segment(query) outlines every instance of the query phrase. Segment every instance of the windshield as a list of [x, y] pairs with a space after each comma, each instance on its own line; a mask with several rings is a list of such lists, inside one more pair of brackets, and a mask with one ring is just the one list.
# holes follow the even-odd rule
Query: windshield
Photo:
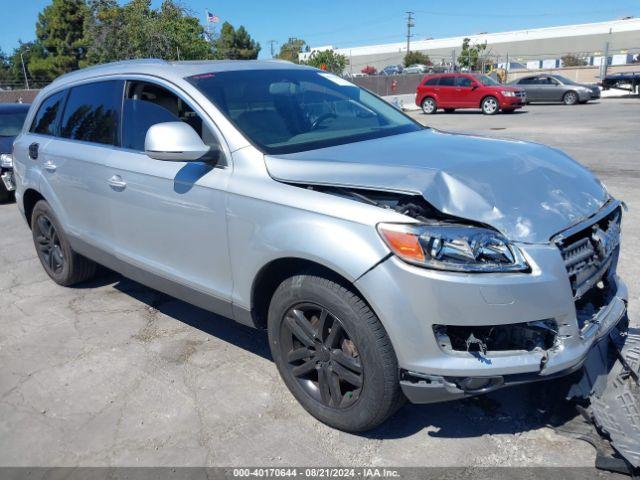
[[551, 77], [555, 78], [564, 84], [569, 85], [578, 85], [578, 83], [572, 80], [561, 75], [554, 75]]
[[23, 112], [0, 112], [0, 137], [13, 137], [17, 136], [20, 132], [27, 114], [26, 110]]
[[386, 102], [333, 74], [312, 70], [294, 70], [273, 69], [220, 72], [191, 76], [188, 80], [200, 90], [226, 115], [228, 119], [260, 149], [269, 154], [291, 153], [416, 131], [423, 127]]
[[475, 75], [476, 80], [477, 80], [484, 85], [499, 85], [499, 83], [495, 80], [488, 76], [484, 75]]

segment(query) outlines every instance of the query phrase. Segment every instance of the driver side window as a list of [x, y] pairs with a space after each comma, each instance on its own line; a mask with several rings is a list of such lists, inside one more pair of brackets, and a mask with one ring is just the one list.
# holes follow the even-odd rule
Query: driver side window
[[128, 81], [125, 90], [123, 110], [123, 120], [122, 147], [143, 152], [146, 133], [151, 126], [159, 123], [181, 121], [190, 125], [207, 145], [213, 146], [218, 144], [217, 138], [196, 112], [178, 96], [166, 89], [152, 83], [141, 81]]

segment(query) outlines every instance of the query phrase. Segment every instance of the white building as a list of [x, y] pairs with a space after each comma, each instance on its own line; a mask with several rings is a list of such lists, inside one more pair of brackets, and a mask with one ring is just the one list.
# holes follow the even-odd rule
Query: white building
[[[411, 41], [411, 50], [428, 54], [434, 64], [447, 64], [459, 55], [464, 38], [470, 38], [471, 44], [487, 43], [486, 51], [494, 61], [506, 61], [507, 54], [510, 60], [525, 64], [529, 62], [536, 63], [543, 60], [557, 59], [566, 54], [575, 54], [581, 56], [604, 56], [605, 43], [609, 42], [609, 56], [618, 54], [635, 54], [640, 53], [640, 18], [626, 18], [604, 22], [542, 28], [496, 33], [485, 33], [438, 39], [418, 40]], [[402, 64], [406, 51], [406, 41], [397, 43], [345, 48], [336, 48], [332, 46], [313, 47], [310, 52], [300, 53], [300, 59], [304, 60], [315, 50], [333, 49], [349, 58], [351, 71], [358, 72], [368, 64], [379, 70], [388, 65]]]

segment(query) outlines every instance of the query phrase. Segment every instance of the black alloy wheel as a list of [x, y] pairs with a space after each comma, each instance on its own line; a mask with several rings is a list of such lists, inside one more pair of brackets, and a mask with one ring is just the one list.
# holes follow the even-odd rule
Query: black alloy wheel
[[34, 237], [36, 241], [36, 245], [43, 264], [50, 274], [57, 275], [63, 270], [65, 262], [65, 258], [57, 231], [51, 220], [45, 214], [41, 214], [35, 219], [34, 226]]
[[285, 313], [281, 333], [280, 346], [282, 350], [282, 357], [287, 359], [287, 367], [305, 391], [314, 399], [331, 408], [348, 408], [358, 401], [364, 384], [364, 373], [357, 348], [339, 318], [320, 305], [309, 303], [303, 303], [294, 306]]
[[33, 208], [30, 222], [33, 240], [37, 255], [46, 273], [58, 284], [64, 286], [70, 286], [89, 279], [95, 275], [97, 265], [89, 259], [80, 255], [73, 250], [63, 228], [53, 210], [45, 200], [39, 200]]
[[405, 402], [400, 387], [400, 371], [395, 353], [385, 329], [377, 316], [348, 282], [319, 268], [285, 278], [277, 287], [270, 300], [267, 323], [271, 353], [278, 370], [288, 389], [303, 407], [317, 419], [332, 427], [351, 432], [362, 432], [376, 427], [392, 415]]

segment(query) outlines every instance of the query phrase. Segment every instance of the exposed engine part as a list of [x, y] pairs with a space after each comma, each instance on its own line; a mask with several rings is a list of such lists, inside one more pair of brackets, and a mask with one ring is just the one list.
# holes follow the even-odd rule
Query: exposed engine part
[[485, 356], [487, 352], [487, 346], [485, 342], [476, 338], [472, 332], [465, 342], [467, 352], [472, 351], [479, 351]]
[[582, 330], [587, 327], [597, 315], [600, 310], [610, 303], [615, 294], [615, 290], [610, 281], [606, 279], [593, 286], [588, 292], [575, 302], [577, 320], [580, 329]]
[[436, 220], [450, 221], [454, 218], [445, 215], [430, 205], [422, 196], [418, 195], [350, 188], [334, 186], [315, 186], [311, 185], [306, 187], [313, 190], [344, 197], [386, 209], [390, 209], [418, 220], [424, 222]]
[[493, 351], [520, 351], [547, 350], [554, 346], [558, 330], [556, 322], [552, 319], [539, 321], [503, 325], [477, 326], [434, 325], [434, 332], [439, 345], [446, 351], [478, 352], [484, 355]]

